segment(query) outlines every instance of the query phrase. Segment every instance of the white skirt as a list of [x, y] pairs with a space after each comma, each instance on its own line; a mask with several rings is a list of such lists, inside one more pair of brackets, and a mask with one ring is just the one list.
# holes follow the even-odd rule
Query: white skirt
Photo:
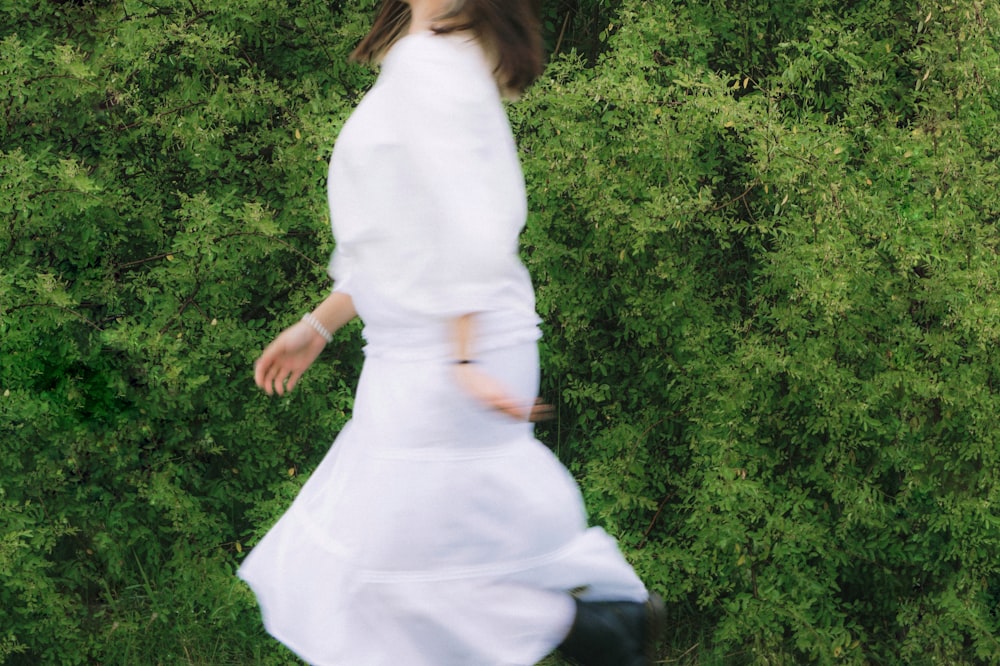
[[[532, 426], [486, 409], [461, 391], [452, 380], [453, 366], [443, 359], [405, 361], [369, 356], [364, 363], [352, 418], [290, 508], [246, 558], [238, 573], [256, 592], [268, 631], [310, 664], [322, 666], [532, 666], [564, 639], [573, 621], [575, 606], [571, 592], [584, 599], [645, 601], [647, 591], [605, 531], [587, 527], [582, 499], [574, 480], [553, 454], [533, 437]], [[482, 353], [483, 369], [529, 402], [537, 392], [537, 347], [532, 343]]]

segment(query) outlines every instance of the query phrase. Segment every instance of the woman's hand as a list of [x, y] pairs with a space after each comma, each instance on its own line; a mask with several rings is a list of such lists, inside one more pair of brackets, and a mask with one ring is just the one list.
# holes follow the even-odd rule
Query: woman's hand
[[284, 395], [285, 391], [292, 391], [298, 380], [320, 354], [326, 343], [323, 337], [307, 323], [300, 321], [282, 332], [264, 351], [256, 362], [254, 375], [255, 383], [269, 395]]
[[533, 403], [518, 400], [498, 381], [488, 375], [473, 363], [457, 363], [454, 367], [455, 377], [462, 389], [488, 407], [520, 421], [530, 421], [535, 422], [552, 418], [552, 407], [537, 400]]

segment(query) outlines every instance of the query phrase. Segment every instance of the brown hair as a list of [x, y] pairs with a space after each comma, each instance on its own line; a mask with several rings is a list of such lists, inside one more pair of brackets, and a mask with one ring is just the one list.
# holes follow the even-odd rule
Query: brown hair
[[[543, 50], [540, 28], [540, 0], [454, 0], [451, 10], [436, 19], [441, 23], [433, 28], [435, 33], [442, 34], [467, 30], [473, 32], [497, 61], [495, 72], [499, 84], [506, 91], [520, 94], [538, 77], [544, 67]], [[379, 60], [392, 45], [405, 34], [410, 20], [410, 7], [404, 0], [384, 0], [371, 30], [351, 54], [352, 59], [368, 63]]]

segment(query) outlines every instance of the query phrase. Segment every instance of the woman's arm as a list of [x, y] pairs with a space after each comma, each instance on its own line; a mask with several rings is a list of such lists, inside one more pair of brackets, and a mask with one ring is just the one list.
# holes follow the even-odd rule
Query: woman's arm
[[330, 333], [334, 333], [357, 316], [353, 301], [348, 294], [334, 291], [312, 311], [316, 318]]
[[453, 319], [452, 326], [453, 360], [456, 380], [464, 390], [487, 406], [518, 420], [538, 421], [551, 418], [552, 407], [537, 400], [530, 404], [516, 399], [506, 387], [479, 368], [473, 355], [475, 330], [474, 314], [466, 314]]
[[301, 376], [319, 355], [328, 341], [315, 324], [331, 335], [357, 315], [351, 296], [341, 292], [332, 292], [311, 314], [314, 319], [312, 323], [302, 320], [283, 331], [264, 351], [256, 362], [254, 375], [255, 383], [269, 395], [276, 393], [280, 395], [292, 390]]

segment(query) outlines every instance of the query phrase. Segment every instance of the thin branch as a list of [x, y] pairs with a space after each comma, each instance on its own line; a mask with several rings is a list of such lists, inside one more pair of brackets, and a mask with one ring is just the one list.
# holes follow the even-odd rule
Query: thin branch
[[669, 664], [667, 663], [679, 662], [683, 660], [692, 652], [700, 646], [700, 642], [698, 642], [689, 647], [686, 651], [679, 655], [675, 658], [669, 658], [657, 663]]
[[[213, 244], [226, 239], [242, 236], [252, 236], [261, 237], [278, 243], [307, 261], [315, 267], [319, 267], [323, 265], [316, 261], [301, 251], [293, 245], [277, 237], [268, 235], [257, 231], [246, 231], [242, 232], [235, 232], [216, 237], [211, 241]], [[172, 252], [166, 252], [121, 264], [114, 265], [114, 270], [119, 270], [128, 268], [146, 263], [163, 259], [172, 254]], [[305, 234], [288, 234], [292, 236]]]
[[195, 285], [193, 292], [185, 299], [180, 308], [164, 325], [159, 332], [161, 335], [166, 333], [171, 327], [175, 321], [179, 320], [189, 306], [195, 303], [195, 307], [204, 314], [204, 313], [194, 300], [200, 291], [201, 285], [200, 282]]
[[47, 79], [70, 79], [79, 82], [88, 84], [96, 89], [98, 85], [92, 81], [84, 78], [67, 74], [47, 74], [24, 80], [22, 84], [26, 86]]
[[713, 212], [720, 210], [742, 200], [755, 188], [761, 183], [756, 178], [745, 191], [736, 197], [724, 203], [714, 207], [710, 210]]
[[322, 266], [322, 263], [316, 261], [289, 243], [277, 237], [268, 235], [257, 231], [249, 231], [245, 232], [235, 232], [217, 237], [214, 242], [229, 238], [243, 236], [256, 236], [272, 240], [282, 245], [287, 249], [298, 255], [316, 267]]
[[559, 35], [555, 46], [553, 52], [553, 56], [559, 53], [563, 40], [569, 21], [572, 12], [567, 12]]
[[668, 501], [674, 497], [675, 493], [671, 492], [666, 495], [661, 502], [657, 510], [644, 533], [642, 539], [638, 545], [638, 549], [642, 549], [645, 545], [652, 531]]
[[[191, 27], [195, 23], [205, 17], [213, 13], [209, 11], [202, 11], [199, 12], [185, 23], [183, 27], [185, 30]], [[191, 4], [193, 9], [197, 11], [192, 2]]]
[[[159, 120], [167, 116], [175, 114], [196, 106], [204, 105], [207, 102], [201, 101], [197, 101], [166, 111], [156, 114], [155, 119]], [[141, 125], [142, 121], [141, 120], [127, 125], [119, 125], [118, 130], [126, 130], [133, 129]]]
[[119, 270], [165, 258], [172, 253], [167, 252], [142, 259], [120, 264], [114, 266], [114, 270]]
[[21, 309], [35, 307], [45, 307], [58, 309], [71, 315], [79, 319], [94, 329], [99, 332], [105, 330], [86, 317], [72, 309], [67, 307], [49, 303], [27, 303], [14, 306], [8, 309], [8, 313], [14, 311]]
[[84, 194], [96, 198], [97, 195], [89, 192], [84, 192], [78, 189], [70, 188], [49, 188], [51, 189], [41, 190], [28, 194], [28, 199], [31, 200], [43, 195], [60, 193], [73, 193]]

